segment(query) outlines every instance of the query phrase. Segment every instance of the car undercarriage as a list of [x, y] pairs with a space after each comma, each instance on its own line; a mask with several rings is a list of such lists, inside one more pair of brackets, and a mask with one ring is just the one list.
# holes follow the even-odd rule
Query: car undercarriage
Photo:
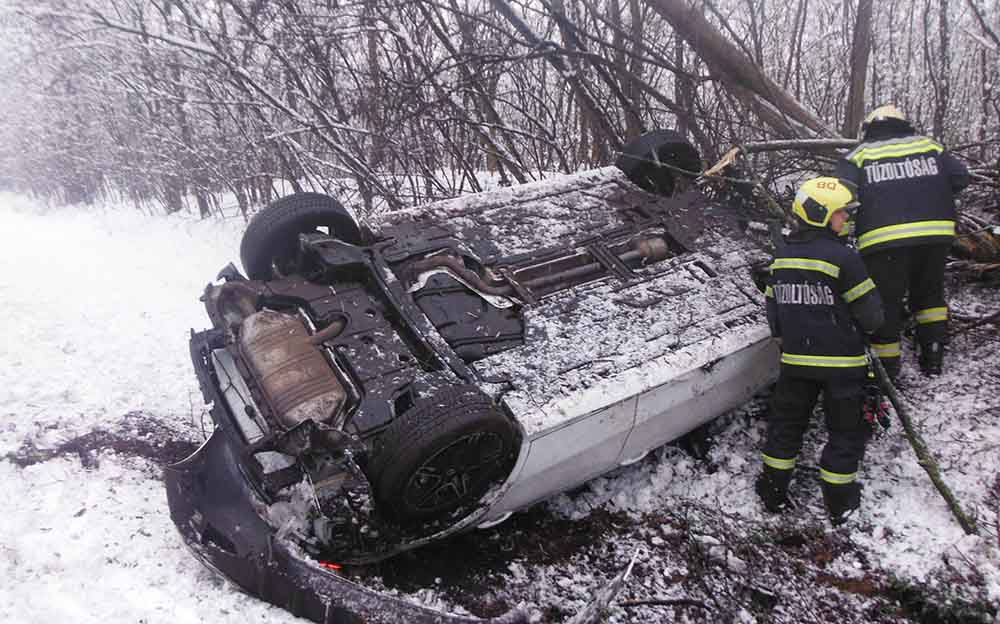
[[[626, 159], [620, 166], [391, 214], [375, 229], [356, 227], [339, 204], [320, 194], [298, 194], [279, 200], [251, 222], [240, 251], [248, 277], [229, 264], [201, 296], [213, 328], [191, 334], [191, 358], [217, 430], [195, 455], [167, 470], [168, 497], [174, 522], [198, 557], [256, 595], [317, 621], [352, 621], [347, 612], [378, 622], [377, 597], [337, 574], [337, 565], [370, 563], [458, 532], [503, 521], [512, 512], [614, 467], [635, 461], [652, 448], [690, 431], [746, 398], [774, 377], [765, 363], [773, 356], [751, 272], [763, 256], [742, 231], [733, 205], [711, 198], [675, 171], [634, 169]], [[670, 138], [655, 144], [664, 160], [691, 166], [693, 149]], [[443, 621], [441, 614], [414, 612], [406, 621]]]

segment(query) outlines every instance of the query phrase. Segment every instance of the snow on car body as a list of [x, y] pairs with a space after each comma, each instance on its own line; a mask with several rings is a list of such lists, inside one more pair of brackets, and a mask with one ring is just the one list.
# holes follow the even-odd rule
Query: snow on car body
[[[606, 231], [642, 220], [635, 210], [657, 213], [653, 203], [664, 207], [670, 220], [667, 234], [686, 241], [691, 248], [638, 269], [630, 281], [606, 274], [579, 286], [548, 295], [524, 309], [525, 345], [476, 361], [472, 366], [484, 380], [506, 375], [511, 387], [500, 399], [526, 431], [519, 465], [512, 473], [507, 493], [482, 514], [485, 522], [579, 484], [618, 465], [637, 460], [648, 451], [678, 437], [748, 399], [754, 391], [773, 380], [775, 355], [761, 307], [762, 298], [750, 279], [751, 265], [762, 257], [724, 216], [703, 230], [703, 215], [679, 214], [683, 200], [666, 207], [671, 201], [638, 190], [616, 166], [581, 174], [438, 203], [392, 215], [391, 223], [430, 221], [446, 224], [469, 247], [488, 243], [487, 257], [512, 257], [548, 247], [561, 239], [585, 239], [587, 233]], [[708, 206], [694, 197], [695, 204], [684, 209], [700, 212]]]
[[[639, 458], [744, 401], [775, 377], [776, 357], [751, 269], [767, 257], [738, 230], [733, 212], [665, 169], [648, 170], [622, 161], [616, 166], [394, 212], [363, 232], [334, 200], [311, 193], [280, 199], [250, 222], [241, 250], [249, 281], [230, 267], [222, 285], [209, 285], [203, 298], [215, 328], [192, 334], [192, 356], [218, 430], [198, 453], [167, 471], [172, 518], [199, 558], [270, 602], [319, 601], [301, 613], [321, 621], [333, 606], [364, 615], [378, 599], [313, 565], [317, 559], [359, 563], [374, 561], [469, 528], [495, 524], [519, 509]], [[670, 134], [653, 145], [653, 160], [672, 160], [693, 168], [694, 150]]]

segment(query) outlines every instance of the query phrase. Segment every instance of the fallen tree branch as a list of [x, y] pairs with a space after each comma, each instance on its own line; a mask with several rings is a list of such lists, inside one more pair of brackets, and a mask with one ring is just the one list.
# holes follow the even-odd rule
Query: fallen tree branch
[[989, 274], [996, 271], [1000, 271], [1000, 263], [986, 263], [964, 260], [947, 262], [946, 266], [946, 270], [953, 271], [969, 271], [974, 273], [977, 280], [985, 280], [990, 278]]
[[981, 317], [968, 324], [949, 332], [948, 336], [951, 337], [961, 334], [976, 327], [1000, 321], [1000, 310], [995, 312], [984, 317]]
[[712, 611], [711, 607], [700, 601], [692, 599], [665, 599], [655, 598], [653, 599], [633, 600], [617, 602], [617, 606], [627, 608], [642, 606], [694, 606], [708, 611]]
[[869, 347], [869, 357], [875, 370], [879, 386], [891, 401], [902, 425], [906, 436], [918, 459], [918, 463], [927, 473], [935, 487], [944, 499], [952, 513], [967, 535], [979, 535], [975, 522], [966, 514], [961, 505], [943, 479], [941, 475], [939, 465], [932, 455], [922, 437], [916, 429], [910, 416], [896, 389], [888, 377], [880, 360]]
[[754, 142], [749, 142], [742, 145], [744, 153], [753, 153], [786, 150], [815, 151], [826, 151], [838, 149], [848, 149], [857, 146], [859, 142], [854, 139], [844, 139], [834, 138], [832, 139], [815, 139], [781, 140]]
[[714, 26], [705, 15], [703, 7], [685, 0], [645, 0], [646, 4], [667, 21], [673, 28], [677, 36], [685, 40], [730, 93], [752, 109], [779, 133], [785, 136], [804, 137], [815, 135], [836, 137], [837, 133], [793, 96], [770, 78], [761, 66], [735, 45]]

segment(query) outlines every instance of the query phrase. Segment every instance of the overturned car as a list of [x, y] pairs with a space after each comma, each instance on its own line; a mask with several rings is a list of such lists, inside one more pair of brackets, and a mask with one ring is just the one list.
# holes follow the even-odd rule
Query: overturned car
[[[745, 233], [740, 208], [683, 172], [700, 170], [699, 154], [675, 132], [659, 130], [630, 144], [617, 166], [408, 209], [361, 228], [342, 206], [328, 196], [304, 192], [279, 199], [253, 218], [241, 242], [244, 276], [230, 264], [202, 295], [213, 328], [191, 334], [191, 355], [216, 431], [194, 455], [166, 470], [171, 517], [195, 555], [252, 593], [316, 621], [391, 621], [383, 598], [338, 575], [339, 565], [370, 563], [464, 530], [495, 525], [520, 509], [629, 463], [740, 404], [776, 377], [776, 356], [751, 270], [767, 256]], [[407, 621], [467, 621], [395, 602]]]

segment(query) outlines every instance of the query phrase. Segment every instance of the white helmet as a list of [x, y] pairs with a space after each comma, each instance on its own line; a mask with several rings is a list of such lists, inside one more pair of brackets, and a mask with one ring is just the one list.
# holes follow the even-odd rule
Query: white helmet
[[870, 112], [864, 119], [861, 124], [860, 131], [862, 136], [866, 133], [871, 124], [892, 120], [910, 125], [909, 122], [901, 111], [895, 105], [889, 104], [878, 107]]

